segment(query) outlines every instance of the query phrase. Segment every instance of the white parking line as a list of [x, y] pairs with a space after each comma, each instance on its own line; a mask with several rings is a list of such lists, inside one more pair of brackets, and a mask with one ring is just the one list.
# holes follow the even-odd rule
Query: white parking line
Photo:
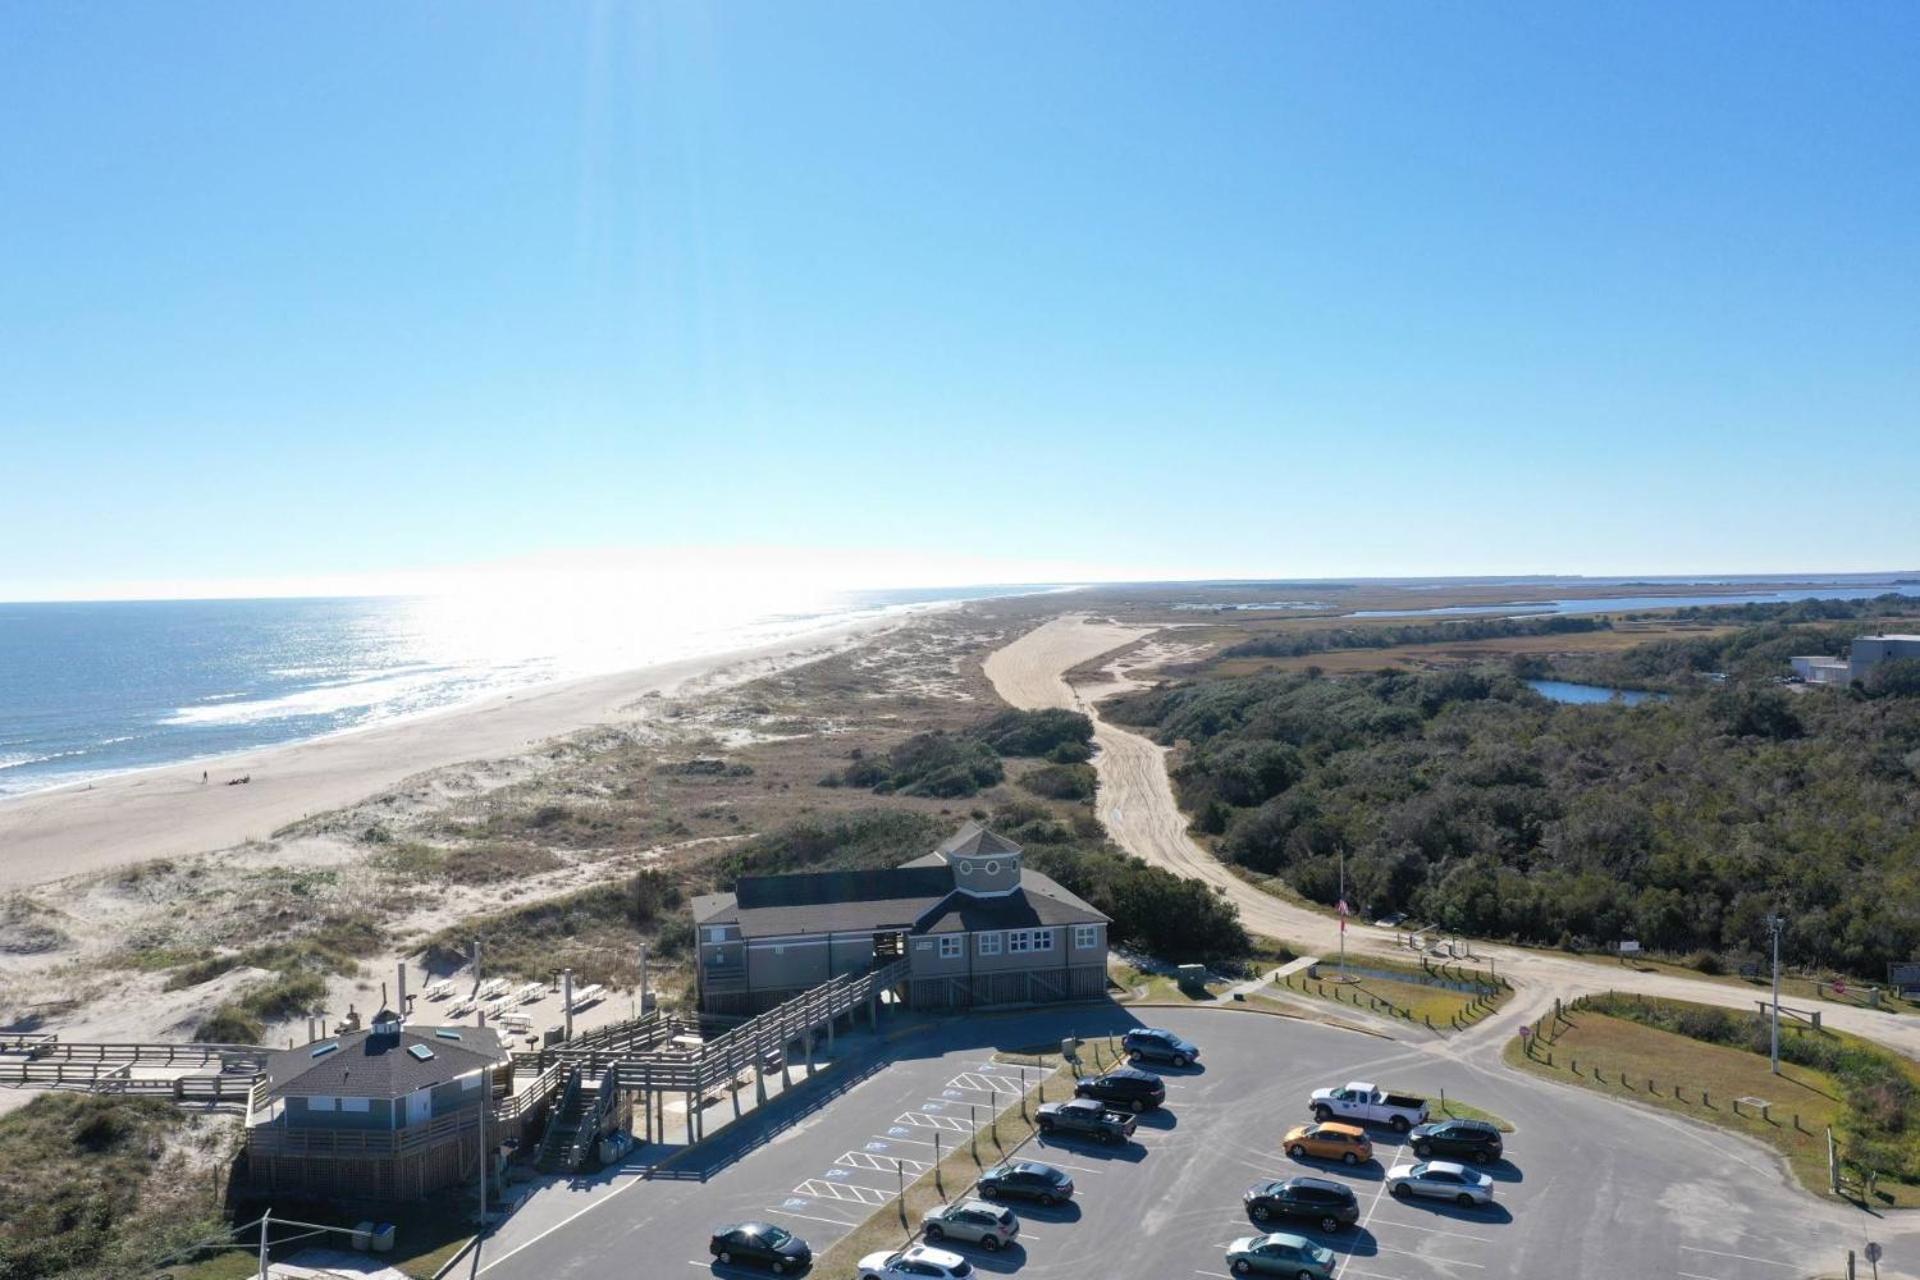
[[816, 1179], [808, 1179], [794, 1189], [794, 1194], [817, 1200], [832, 1200], [855, 1203], [868, 1207], [878, 1207], [895, 1198], [895, 1191]]
[[1484, 1264], [1475, 1263], [1452, 1259], [1435, 1257], [1424, 1253], [1395, 1249], [1378, 1243], [1377, 1234], [1373, 1247], [1380, 1252], [1418, 1258], [1430, 1263], [1443, 1266], [1461, 1266], [1485, 1270]]
[[917, 1175], [933, 1167], [931, 1161], [920, 1161], [899, 1157], [882, 1156], [864, 1152], [847, 1152], [836, 1159], [835, 1164], [839, 1166], [892, 1173], [899, 1167], [904, 1166], [908, 1173]]
[[1684, 1251], [1701, 1253], [1768, 1265], [1790, 1270], [1798, 1270], [1793, 1264], [1788, 1264], [1769, 1259], [1711, 1249], [1681, 1245], [1677, 1247]]
[[768, 1212], [792, 1218], [833, 1225], [845, 1228], [851, 1229], [859, 1224], [832, 1218], [798, 1213], [790, 1210], [776, 1209], [766, 1210]]
[[1491, 1243], [1491, 1238], [1440, 1229], [1431, 1227], [1395, 1221], [1388, 1225], [1395, 1227], [1414, 1230], [1434, 1234], [1449, 1236], [1485, 1243]]
[[889, 1143], [905, 1143], [930, 1147], [936, 1145], [930, 1140], [920, 1140], [897, 1135], [876, 1135], [874, 1140]]
[[940, 1129], [945, 1131], [966, 1134], [973, 1132], [973, 1127], [966, 1121], [958, 1118], [913, 1111], [909, 1111], [895, 1118], [894, 1124], [924, 1129]]

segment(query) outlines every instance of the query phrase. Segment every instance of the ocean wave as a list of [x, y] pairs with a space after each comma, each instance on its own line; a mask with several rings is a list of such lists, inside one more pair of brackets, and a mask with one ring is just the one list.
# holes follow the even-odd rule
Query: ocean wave
[[300, 718], [359, 719], [353, 713], [377, 713], [383, 716], [445, 704], [487, 690], [492, 683], [485, 672], [451, 673], [438, 670], [350, 682], [329, 682], [271, 698], [203, 703], [178, 708], [157, 722], [170, 727], [230, 726]]
[[87, 747], [38, 755], [0, 755], [0, 770], [13, 769], [86, 754]]

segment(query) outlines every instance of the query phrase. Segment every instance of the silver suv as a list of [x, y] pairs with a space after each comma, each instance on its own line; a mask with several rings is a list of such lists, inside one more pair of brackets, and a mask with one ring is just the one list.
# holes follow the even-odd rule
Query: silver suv
[[1011, 1210], [977, 1199], [970, 1199], [937, 1207], [928, 1212], [923, 1221], [924, 1236], [929, 1241], [936, 1242], [946, 1239], [974, 1242], [991, 1252], [1014, 1243], [1019, 1231], [1018, 1220]]

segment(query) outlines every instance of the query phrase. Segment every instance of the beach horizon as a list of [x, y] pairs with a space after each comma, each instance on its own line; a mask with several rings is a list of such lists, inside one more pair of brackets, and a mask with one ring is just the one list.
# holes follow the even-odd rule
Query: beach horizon
[[108, 774], [0, 797], [0, 891], [10, 892], [159, 859], [207, 853], [267, 838], [294, 822], [356, 804], [417, 774], [458, 764], [516, 757], [577, 732], [644, 719], [639, 703], [650, 696], [668, 697], [706, 680], [725, 684], [824, 656], [934, 612], [958, 607], [961, 601], [944, 601], [837, 624], [782, 639], [636, 666], [630, 669], [530, 684], [487, 697], [299, 740]]

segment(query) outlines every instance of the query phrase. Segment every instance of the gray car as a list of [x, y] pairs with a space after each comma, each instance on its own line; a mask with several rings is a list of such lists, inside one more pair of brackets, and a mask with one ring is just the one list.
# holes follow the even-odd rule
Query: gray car
[[1488, 1176], [1469, 1169], [1460, 1163], [1443, 1161], [1396, 1164], [1387, 1174], [1387, 1187], [1396, 1197], [1417, 1196], [1452, 1200], [1463, 1206], [1483, 1206], [1491, 1204], [1494, 1198], [1493, 1180]]
[[979, 1199], [971, 1198], [955, 1203], [937, 1206], [928, 1212], [923, 1220], [923, 1233], [929, 1242], [949, 1240], [976, 1243], [990, 1252], [1013, 1244], [1019, 1233], [1019, 1221], [1011, 1210]]

